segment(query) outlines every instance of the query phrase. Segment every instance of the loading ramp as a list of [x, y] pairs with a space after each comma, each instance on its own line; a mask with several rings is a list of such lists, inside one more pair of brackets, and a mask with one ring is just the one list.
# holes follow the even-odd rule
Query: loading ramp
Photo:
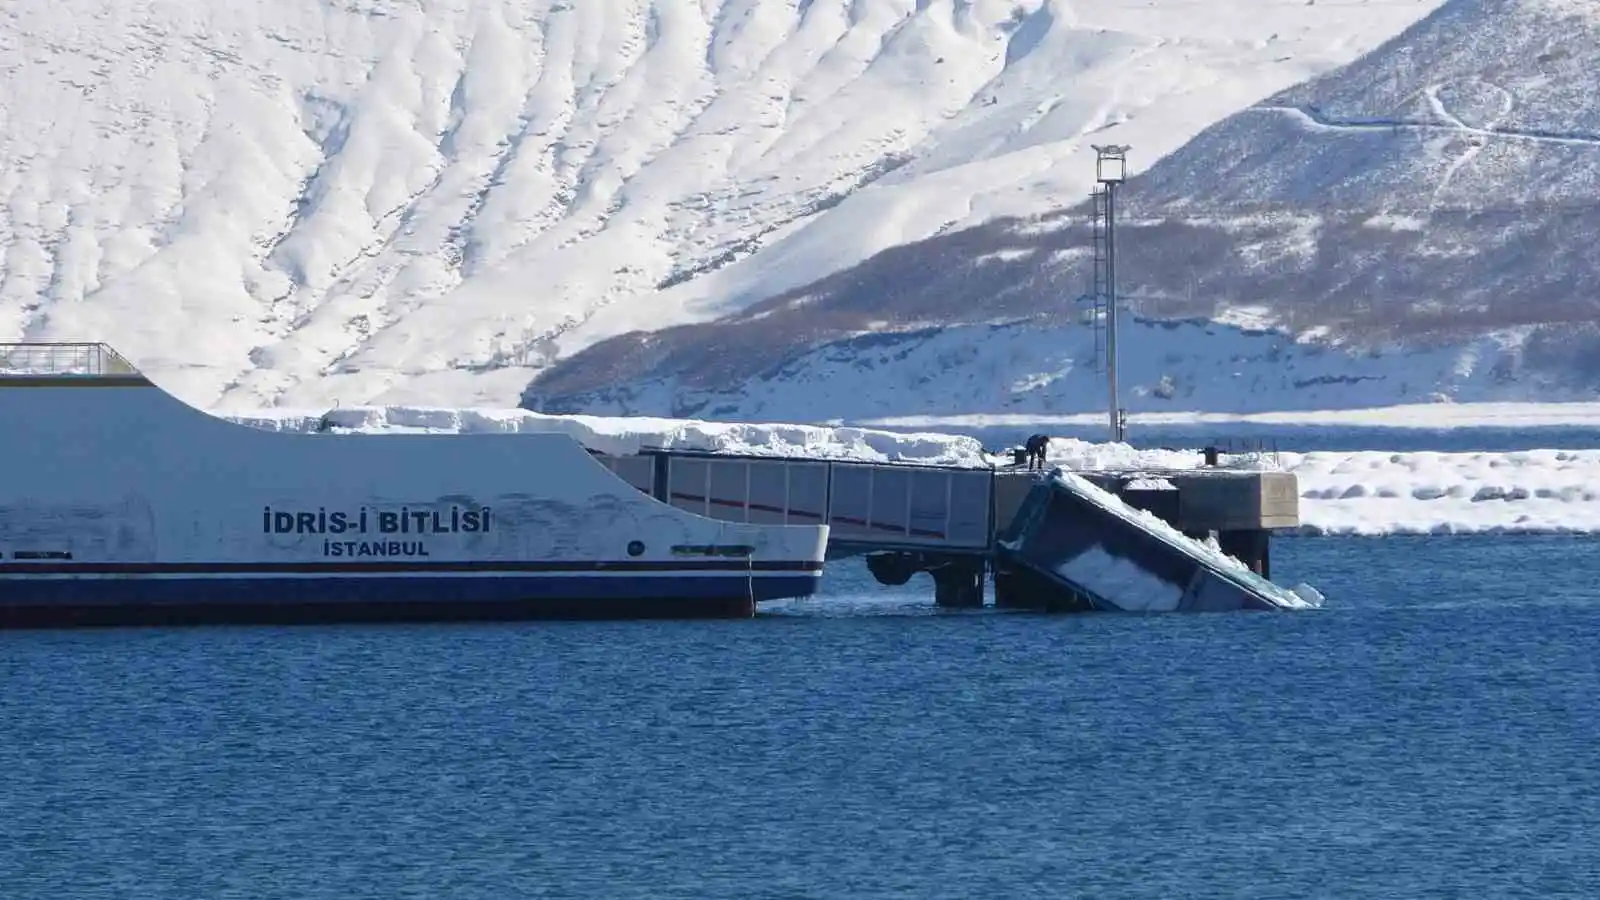
[[1140, 612], [1262, 610], [1314, 606], [1314, 599], [1281, 587], [1206, 544], [1189, 537], [1155, 515], [1136, 508], [1078, 475], [1058, 470], [1034, 485], [1012, 524], [1000, 534], [996, 547], [996, 595], [1000, 605], [1027, 606], [1064, 611], [1116, 610]]

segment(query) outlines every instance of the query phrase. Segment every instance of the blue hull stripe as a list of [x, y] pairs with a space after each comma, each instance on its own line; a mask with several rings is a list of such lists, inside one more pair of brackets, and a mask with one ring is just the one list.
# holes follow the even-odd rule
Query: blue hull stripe
[[719, 559], [655, 560], [533, 561], [451, 561], [429, 562], [403, 561], [345, 562], [310, 561], [280, 562], [79, 562], [64, 561], [0, 562], [0, 576], [48, 574], [104, 574], [127, 575], [170, 574], [215, 574], [260, 575], [276, 573], [313, 574], [342, 573], [464, 573], [622, 573], [660, 574], [683, 572], [820, 572], [824, 564], [820, 561]]

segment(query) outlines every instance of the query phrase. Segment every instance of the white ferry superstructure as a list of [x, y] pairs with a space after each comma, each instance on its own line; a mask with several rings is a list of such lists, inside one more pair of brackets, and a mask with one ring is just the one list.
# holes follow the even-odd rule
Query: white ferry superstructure
[[0, 626], [155, 623], [722, 616], [750, 615], [761, 600], [808, 596], [818, 588], [828, 539], [828, 526], [722, 522], [667, 505], [632, 487], [565, 434], [293, 434], [258, 429], [214, 417], [166, 393], [105, 344], [0, 344], [0, 419], [5, 449], [0, 474]]

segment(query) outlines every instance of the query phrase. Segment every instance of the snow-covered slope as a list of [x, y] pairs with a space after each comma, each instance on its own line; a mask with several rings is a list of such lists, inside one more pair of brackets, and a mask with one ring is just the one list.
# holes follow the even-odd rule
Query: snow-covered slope
[[1031, 215], [1075, 201], [1093, 174], [1084, 144], [1096, 133], [1137, 144], [1137, 164], [1156, 159], [1229, 112], [1354, 58], [1436, 7], [1439, 0], [622, 0], [136, 0], [10, 0], [0, 13], [0, 339], [106, 339], [186, 400], [204, 406], [396, 401], [511, 403], [541, 367], [610, 334], [710, 318], [865, 259], [877, 250], [1006, 214]]
[[[1568, 371], [1592, 385], [1600, 382], [1600, 151], [1600, 82], [1591, 65], [1600, 42], [1600, 4], [1579, 0], [1455, 0], [1385, 48], [1332, 75], [1297, 86], [1217, 125], [1143, 176], [1128, 194], [1135, 216], [1161, 216], [1162, 226], [1130, 229], [1136, 265], [1225, 231], [1240, 252], [1189, 268], [1188, 278], [1227, 286], [1231, 302], [1254, 305], [1262, 317], [1297, 330], [1315, 329], [1346, 337], [1453, 339], [1496, 332], [1515, 338], [1525, 367]], [[1178, 297], [1176, 274], [1157, 265], [1142, 291]], [[1575, 328], [1583, 330], [1582, 343], [1569, 342]]]
[[[1441, 394], [1465, 400], [1593, 398], [1600, 389], [1600, 83], [1591, 68], [1600, 37], [1600, 4], [1571, 0], [1453, 0], [1390, 42], [1347, 67], [1281, 92], [1208, 129], [1128, 184], [1119, 241], [1121, 283], [1137, 311], [1154, 318], [1204, 317], [1343, 345], [1313, 360], [1284, 340], [1235, 331], [1227, 340], [1173, 340], [1135, 330], [1121, 348], [1135, 410], [1240, 410], [1370, 406]], [[1083, 372], [1090, 340], [1071, 301], [1087, 290], [1089, 233], [1081, 208], [1029, 220], [999, 221], [894, 249], [856, 267], [780, 293], [715, 324], [608, 341], [544, 374], [527, 397], [560, 408], [698, 408], [736, 415], [807, 415], [823, 404], [878, 411], [1083, 410], [1104, 406], [1104, 395]], [[927, 392], [879, 387], [869, 401], [858, 388], [867, 371], [876, 385], [931, 386]], [[944, 335], [860, 336], [877, 332], [952, 326]]]
[[[937, 327], [833, 341], [774, 368], [763, 363], [772, 350], [758, 341], [728, 340], [716, 352], [715, 364], [728, 370], [743, 363], [759, 366], [760, 376], [741, 381], [734, 373], [727, 388], [707, 390], [694, 381], [669, 376], [551, 400], [530, 393], [528, 405], [551, 412], [581, 411], [597, 414], [693, 416], [736, 421], [768, 419], [863, 422], [911, 417], [945, 420], [974, 415], [1030, 414], [1037, 423], [1053, 416], [1108, 409], [1106, 378], [1096, 366], [1096, 339], [1088, 327], [1018, 323]], [[1131, 412], [1194, 411], [1221, 414], [1330, 410], [1451, 401], [1479, 402], [1528, 398], [1538, 382], [1506, 380], [1506, 362], [1515, 347], [1499, 336], [1432, 350], [1375, 349], [1354, 353], [1316, 343], [1300, 343], [1280, 332], [1242, 328], [1208, 321], [1144, 321], [1129, 316], [1120, 330], [1119, 400]], [[1592, 389], [1538, 386], [1538, 399], [1549, 401], [1595, 398]]]

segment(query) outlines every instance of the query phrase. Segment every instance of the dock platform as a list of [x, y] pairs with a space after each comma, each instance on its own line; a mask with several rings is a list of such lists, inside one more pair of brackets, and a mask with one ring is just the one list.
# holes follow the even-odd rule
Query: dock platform
[[[1028, 503], [1057, 494], [1060, 479], [1019, 466], [961, 467], [732, 455], [655, 449], [630, 456], [598, 456], [610, 469], [641, 491], [678, 508], [723, 521], [777, 524], [828, 524], [828, 559], [862, 556], [879, 583], [902, 586], [920, 571], [932, 575], [937, 603], [950, 607], [983, 606], [987, 575], [993, 572], [998, 606], [1072, 607], [1044, 582], [1018, 574], [1019, 568], [1043, 564], [1037, 554], [1006, 552], [1003, 541], [1019, 539], [1019, 515]], [[1084, 483], [1158, 519], [1195, 541], [1214, 538], [1222, 552], [1244, 563], [1251, 577], [1270, 584], [1270, 536], [1273, 531], [1299, 527], [1298, 486], [1293, 473], [1209, 467], [1191, 469], [1075, 472]], [[1187, 572], [1191, 582], [1197, 577], [1192, 559], [1205, 553], [1172, 541], [1151, 543], [1138, 535], [1140, 524], [1101, 516], [1097, 529], [1135, 535], [1108, 545], [1140, 544], [1150, 553], [1192, 561], [1167, 563], [1164, 571]], [[1092, 515], [1086, 507], [1068, 517]]]

